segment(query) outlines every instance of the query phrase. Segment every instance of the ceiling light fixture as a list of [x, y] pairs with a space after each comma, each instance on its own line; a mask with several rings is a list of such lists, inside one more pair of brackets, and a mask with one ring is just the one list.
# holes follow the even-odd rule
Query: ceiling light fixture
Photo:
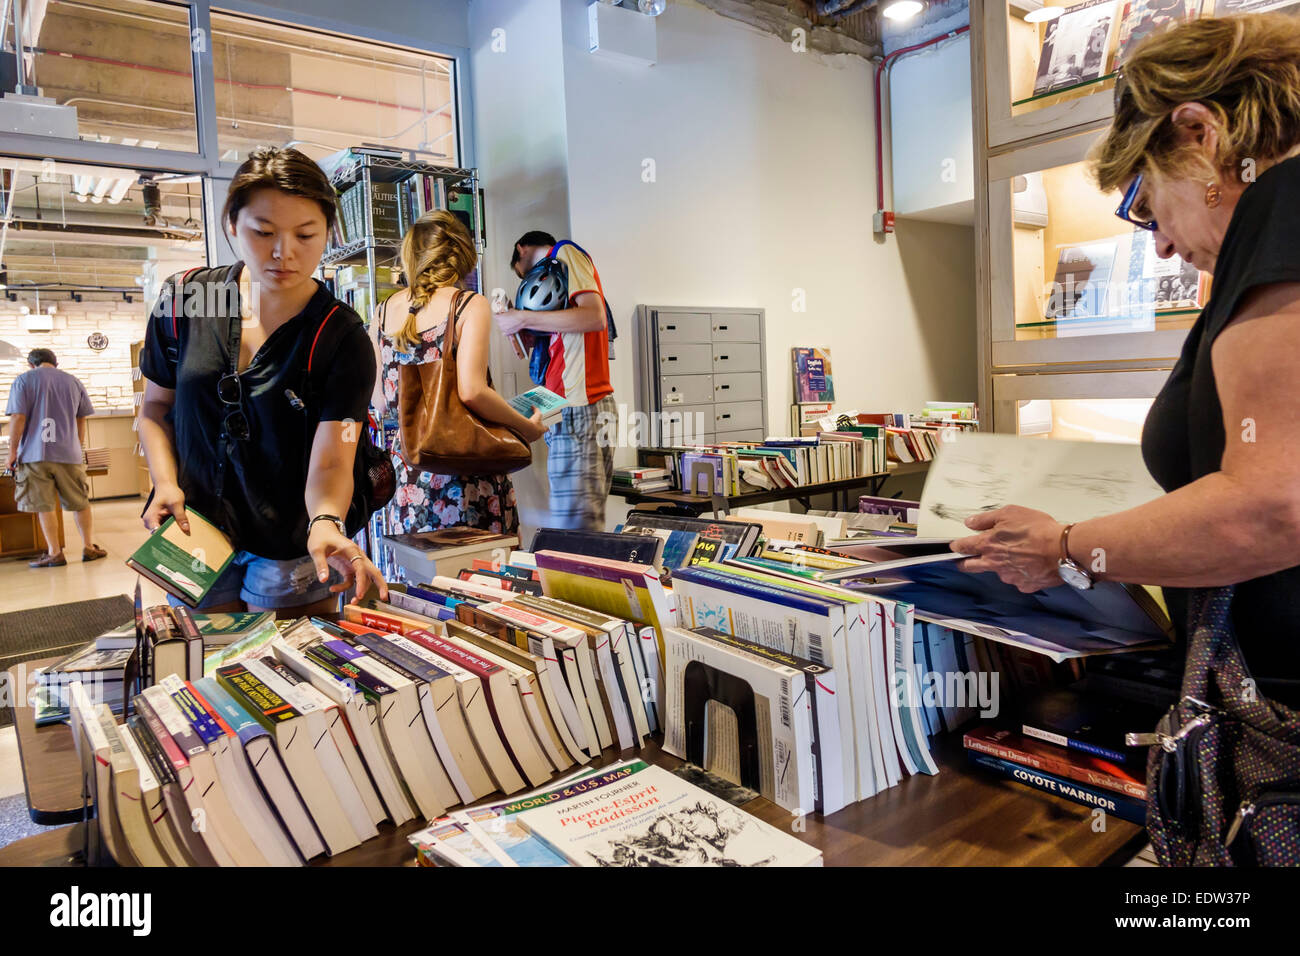
[[911, 19], [924, 10], [927, 5], [921, 0], [891, 0], [882, 7], [881, 14], [890, 20], [901, 21]]
[[667, 4], [666, 0], [638, 0], [637, 6], [640, 12], [648, 16], [656, 17], [660, 15], [665, 11]]
[[1024, 17], [1025, 22], [1032, 23], [1046, 22], [1060, 17], [1064, 12], [1064, 7], [1056, 6], [1042, 6], [1027, 13]]

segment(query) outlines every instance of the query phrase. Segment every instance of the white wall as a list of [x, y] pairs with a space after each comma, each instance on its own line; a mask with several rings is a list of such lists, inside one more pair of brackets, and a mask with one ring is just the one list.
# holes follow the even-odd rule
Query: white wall
[[969, 33], [949, 41], [900, 57], [892, 67], [888, 85], [892, 154], [893, 208], [898, 215], [969, 224], [973, 221], [974, 176]]
[[[635, 402], [632, 324], [637, 304], [761, 307], [767, 311], [769, 432], [786, 433], [792, 394], [789, 354], [795, 344], [831, 347], [841, 408], [913, 410], [929, 399], [974, 400], [976, 388], [973, 237], [969, 228], [907, 222], [885, 243], [874, 242], [875, 171], [870, 64], [856, 57], [794, 53], [789, 44], [685, 0], [675, 0], [658, 20], [658, 63], [641, 68], [588, 52], [586, 0], [474, 0], [471, 18], [478, 146], [486, 184], [491, 255], [501, 256], [524, 227], [540, 227], [572, 237], [593, 254], [621, 332], [612, 371], [616, 399], [632, 408]], [[563, 137], [555, 143], [553, 23], [556, 9], [562, 11]], [[545, 509], [545, 493], [533, 500], [529, 473], [519, 473], [516, 491], [534, 507]], [[491, 29], [505, 26], [507, 53], [490, 53]], [[806, 293], [807, 312], [792, 311], [795, 289]], [[655, 163], [655, 181], [642, 180], [647, 158]], [[634, 450], [622, 448], [619, 463], [633, 461]], [[536, 139], [521, 143], [521, 121]], [[562, 168], [568, 186], [555, 181]]]
[[[19, 303], [0, 300], [0, 415], [4, 412], [13, 379], [29, 369], [25, 357], [33, 348], [51, 348], [56, 354], [60, 368], [78, 377], [85, 385], [96, 410], [131, 408], [133, 388], [130, 353], [131, 343], [143, 340], [150, 305], [136, 295], [134, 303], [106, 301], [56, 301], [57, 314], [52, 317], [53, 332], [26, 332], [26, 317], [19, 312]], [[109, 339], [108, 347], [100, 352], [93, 351], [87, 343], [88, 335], [97, 331], [104, 333]]]
[[[933, 397], [975, 398], [973, 238], [969, 229], [921, 226], [880, 245], [873, 241], [870, 220], [876, 199], [870, 64], [856, 57], [794, 53], [789, 44], [682, 0], [658, 18], [658, 65], [635, 67], [587, 52], [584, 0], [561, 0], [565, 13], [565, 80], [569, 134], [570, 208], [574, 237], [593, 253], [620, 326], [629, 329], [637, 303], [763, 307], [767, 314], [769, 430], [786, 432], [792, 389], [788, 355], [795, 344], [831, 347], [840, 405], [876, 409], [914, 409]], [[625, 338], [613, 371], [617, 399], [633, 403], [633, 358]], [[656, 162], [656, 182], [642, 182], [642, 162], [649, 157]], [[792, 311], [794, 289], [806, 290], [807, 313]]]
[[[479, 168], [486, 197], [484, 289], [503, 288], [511, 298], [519, 282], [508, 267], [514, 241], [529, 229], [543, 229], [561, 237], [569, 233], [568, 157], [559, 0], [476, 0], [470, 7], [470, 56], [476, 93], [474, 122]], [[534, 465], [513, 477], [526, 544], [533, 529], [547, 524], [548, 494], [545, 442], [534, 444]], [[497, 336], [493, 341], [495, 385], [506, 395], [516, 394], [530, 385], [526, 367]]]

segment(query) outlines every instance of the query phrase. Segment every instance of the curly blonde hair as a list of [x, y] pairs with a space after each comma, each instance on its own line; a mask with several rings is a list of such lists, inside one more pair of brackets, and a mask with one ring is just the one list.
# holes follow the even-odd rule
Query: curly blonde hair
[[415, 312], [424, 307], [440, 288], [458, 285], [475, 267], [478, 258], [473, 239], [460, 219], [447, 210], [432, 210], [419, 217], [403, 238], [400, 254], [403, 270], [408, 282], [411, 311], [401, 329], [394, 338], [400, 348], [412, 348], [420, 339]]
[[[1287, 14], [1275, 13], [1201, 18], [1154, 33], [1142, 41], [1122, 67], [1113, 124], [1089, 157], [1098, 186], [1107, 191], [1121, 188], [1140, 172], [1154, 171], [1166, 178], [1237, 176], [1247, 169], [1261, 171], [1300, 144], [1300, 21]], [[1181, 103], [1200, 102], [1213, 114], [1218, 136], [1216, 154], [1209, 163], [1195, 146], [1180, 144], [1170, 115]]]

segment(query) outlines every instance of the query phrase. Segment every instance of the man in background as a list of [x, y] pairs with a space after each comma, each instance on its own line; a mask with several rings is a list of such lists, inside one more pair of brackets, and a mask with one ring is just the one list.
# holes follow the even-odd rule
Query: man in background
[[28, 565], [35, 568], [64, 566], [67, 562], [58, 538], [58, 509], [60, 505], [72, 512], [83, 541], [83, 562], [105, 557], [107, 552], [92, 543], [92, 523], [85, 464], [86, 418], [95, 412], [85, 388], [76, 377], [58, 369], [56, 356], [50, 349], [35, 349], [27, 356], [30, 370], [17, 377], [10, 390], [6, 414], [11, 415], [6, 469], [13, 472], [16, 488], [16, 504], [20, 511], [37, 514], [49, 553]]
[[542, 231], [529, 231], [515, 245], [510, 266], [521, 279], [542, 259], [553, 257], [566, 264], [568, 277], [568, 298], [563, 308], [543, 312], [508, 309], [496, 317], [506, 336], [519, 332], [550, 336], [549, 359], [543, 384], [549, 390], [567, 399], [559, 421], [547, 431], [551, 527], [605, 531], [605, 508], [612, 484], [614, 450], [602, 437], [601, 423], [617, 415], [610, 378], [608, 326], [604, 296], [594, 262], [571, 243], [558, 244], [556, 238]]

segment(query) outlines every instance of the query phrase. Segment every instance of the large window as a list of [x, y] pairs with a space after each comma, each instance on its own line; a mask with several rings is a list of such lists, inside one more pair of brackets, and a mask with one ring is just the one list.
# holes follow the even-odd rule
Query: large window
[[188, 7], [151, 0], [48, 0], [23, 4], [26, 82], [61, 105], [75, 107], [79, 137], [85, 140], [193, 152], [198, 151], [192, 45], [201, 40], [192, 37]]
[[455, 118], [454, 60], [370, 43], [358, 42], [308, 30], [213, 12], [213, 56], [219, 152], [224, 161], [242, 161], [256, 145], [300, 145], [313, 159], [354, 144], [369, 143], [426, 153], [421, 158], [437, 164], [460, 165]]

